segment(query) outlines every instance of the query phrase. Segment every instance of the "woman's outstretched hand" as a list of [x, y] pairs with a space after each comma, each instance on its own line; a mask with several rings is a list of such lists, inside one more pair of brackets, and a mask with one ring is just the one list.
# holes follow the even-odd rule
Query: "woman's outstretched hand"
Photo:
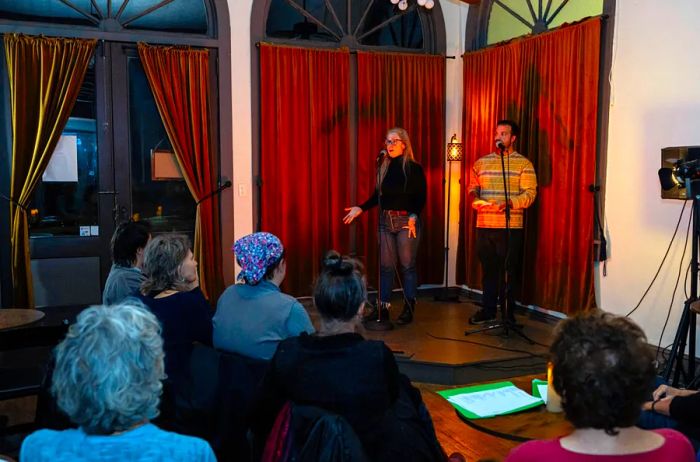
[[344, 224], [349, 224], [363, 212], [361, 208], [356, 206], [351, 206], [353, 207], [348, 207], [344, 209], [347, 213], [347, 214], [343, 219]]

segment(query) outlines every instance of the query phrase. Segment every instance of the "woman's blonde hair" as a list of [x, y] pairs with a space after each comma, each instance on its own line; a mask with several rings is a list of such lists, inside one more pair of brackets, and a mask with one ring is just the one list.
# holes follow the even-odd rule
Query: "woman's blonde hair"
[[[404, 143], [405, 147], [403, 154], [402, 167], [405, 179], [404, 188], [406, 187], [408, 178], [408, 169], [411, 162], [415, 162], [414, 154], [408, 133], [404, 128], [398, 127], [394, 127], [387, 131], [386, 136], [388, 139], [388, 135], [393, 133], [398, 135], [399, 139]], [[391, 159], [387, 154], [384, 159], [379, 169], [379, 172], [377, 185], [378, 191], [386, 173]]]

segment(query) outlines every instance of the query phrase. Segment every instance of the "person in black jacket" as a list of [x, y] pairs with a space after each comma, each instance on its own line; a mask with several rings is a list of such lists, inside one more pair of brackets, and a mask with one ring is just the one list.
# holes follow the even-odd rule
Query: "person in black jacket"
[[[389, 309], [396, 262], [398, 257], [403, 278], [404, 307], [396, 322], [400, 324], [412, 323], [415, 304], [417, 282], [416, 267], [416, 258], [420, 232], [420, 214], [426, 202], [426, 180], [422, 167], [416, 162], [408, 133], [402, 128], [392, 128], [387, 133], [385, 143], [387, 153], [378, 159], [377, 186], [373, 195], [361, 205], [346, 208], [347, 213], [343, 220], [347, 225], [364, 212], [378, 205], [380, 209], [379, 225], [380, 245], [380, 319], [388, 319]], [[377, 314], [374, 310], [369, 310], [364, 319], [369, 320], [375, 319]]]
[[368, 458], [373, 461], [444, 461], [446, 457], [436, 437], [430, 416], [419, 393], [399, 370], [391, 350], [381, 341], [366, 340], [356, 332], [366, 297], [366, 287], [358, 262], [332, 251], [324, 258], [324, 269], [315, 284], [314, 303], [321, 316], [320, 330], [314, 335], [303, 333], [298, 337], [287, 338], [280, 343], [264, 378], [251, 415], [251, 428], [257, 439], [269, 436], [275, 420], [287, 400], [296, 405], [313, 406], [343, 417], [350, 425], [361, 442]]

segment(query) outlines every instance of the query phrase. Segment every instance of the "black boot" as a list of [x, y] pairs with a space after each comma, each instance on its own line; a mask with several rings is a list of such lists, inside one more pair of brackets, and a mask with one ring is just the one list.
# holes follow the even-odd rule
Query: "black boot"
[[389, 318], [389, 311], [390, 303], [380, 302], [378, 308], [374, 308], [371, 311], [371, 316], [363, 317], [363, 324], [366, 329], [372, 331], [384, 331], [393, 329], [393, 325]]
[[366, 301], [364, 308], [364, 312], [362, 316], [362, 322], [376, 321], [378, 317], [378, 310], [376, 306]]
[[408, 324], [412, 322], [415, 309], [415, 305], [416, 303], [415, 298], [411, 300], [406, 300], [403, 309], [401, 313], [397, 319], [397, 324], [402, 325]]

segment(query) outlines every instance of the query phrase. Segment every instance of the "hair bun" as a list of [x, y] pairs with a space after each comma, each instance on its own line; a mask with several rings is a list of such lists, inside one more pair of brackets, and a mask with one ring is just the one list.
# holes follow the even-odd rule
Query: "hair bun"
[[336, 251], [331, 249], [326, 255], [323, 261], [323, 271], [338, 276], [345, 275], [349, 275], [356, 269], [353, 260], [345, 258]]

